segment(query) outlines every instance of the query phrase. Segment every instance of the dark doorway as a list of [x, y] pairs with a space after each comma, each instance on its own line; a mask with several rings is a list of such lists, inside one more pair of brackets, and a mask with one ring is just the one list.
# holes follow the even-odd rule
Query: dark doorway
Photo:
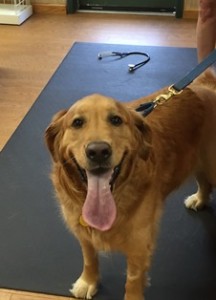
[[183, 6], [184, 0], [67, 0], [67, 13], [71, 13], [77, 10], [77, 9], [82, 10], [96, 10], [101, 11], [105, 10], [112, 11], [120, 11], [143, 12], [168, 13], [172, 13], [178, 17], [182, 17], [183, 13]]

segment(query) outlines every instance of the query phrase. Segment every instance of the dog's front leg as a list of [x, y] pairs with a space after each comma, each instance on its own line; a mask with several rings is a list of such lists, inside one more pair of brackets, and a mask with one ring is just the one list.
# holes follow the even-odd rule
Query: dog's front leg
[[145, 256], [134, 256], [130, 255], [132, 256], [127, 257], [127, 275], [126, 286], [125, 299], [123, 300], [144, 300], [144, 289], [147, 284], [148, 280], [147, 274], [149, 267], [150, 260], [148, 256], [144, 257]]
[[91, 299], [96, 294], [99, 278], [98, 261], [98, 257], [97, 253], [91, 244], [87, 241], [84, 241], [80, 242], [82, 250], [83, 256], [83, 271], [81, 275], [73, 285], [71, 290], [70, 291], [75, 298]]

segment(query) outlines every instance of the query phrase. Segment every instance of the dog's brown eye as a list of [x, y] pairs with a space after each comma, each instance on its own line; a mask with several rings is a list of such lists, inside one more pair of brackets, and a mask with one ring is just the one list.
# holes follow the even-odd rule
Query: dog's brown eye
[[109, 119], [110, 123], [115, 126], [120, 126], [123, 122], [122, 118], [116, 115], [112, 116], [110, 116]]
[[76, 128], [77, 129], [82, 127], [84, 123], [84, 119], [82, 118], [78, 118], [74, 119], [72, 123], [72, 127]]

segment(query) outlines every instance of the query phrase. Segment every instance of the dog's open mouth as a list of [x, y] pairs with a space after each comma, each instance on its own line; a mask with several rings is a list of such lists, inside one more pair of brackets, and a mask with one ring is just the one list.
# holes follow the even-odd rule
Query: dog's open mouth
[[[111, 191], [113, 190], [113, 186], [120, 172], [121, 168], [125, 155], [124, 155], [121, 161], [113, 170], [111, 174], [111, 176], [109, 182], [110, 187]], [[75, 158], [73, 158], [73, 160], [79, 172], [81, 178], [84, 182], [88, 183], [87, 172], [86, 170], [80, 167]], [[110, 171], [110, 168], [100, 167], [93, 169], [90, 171], [89, 172], [93, 175], [97, 176], [101, 176], [101, 175], [106, 173]]]
[[116, 218], [117, 211], [115, 202], [112, 193], [113, 186], [120, 172], [124, 157], [124, 155], [119, 165], [117, 165], [114, 169], [102, 168], [96, 168], [90, 171], [82, 169], [76, 162], [77, 167], [81, 176], [81, 178], [87, 182], [87, 194], [82, 210], [82, 216], [85, 222], [91, 227], [97, 229], [101, 231], [105, 231], [110, 230]]

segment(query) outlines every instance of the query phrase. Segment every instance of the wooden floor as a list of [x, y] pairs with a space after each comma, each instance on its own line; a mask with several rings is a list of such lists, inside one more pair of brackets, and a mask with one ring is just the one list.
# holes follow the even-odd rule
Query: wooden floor
[[[74, 15], [62, 15], [36, 14], [20, 26], [0, 25], [0, 150], [2, 149], [30, 108], [68, 51], [75, 41], [140, 45], [166, 46], [187, 47], [196, 47], [195, 31], [196, 25], [196, 20], [189, 20], [175, 19], [174, 17], [133, 15], [101, 14], [91, 14], [78, 13]], [[0, 290], [0, 300], [62, 300], [68, 298], [4, 290]]]

